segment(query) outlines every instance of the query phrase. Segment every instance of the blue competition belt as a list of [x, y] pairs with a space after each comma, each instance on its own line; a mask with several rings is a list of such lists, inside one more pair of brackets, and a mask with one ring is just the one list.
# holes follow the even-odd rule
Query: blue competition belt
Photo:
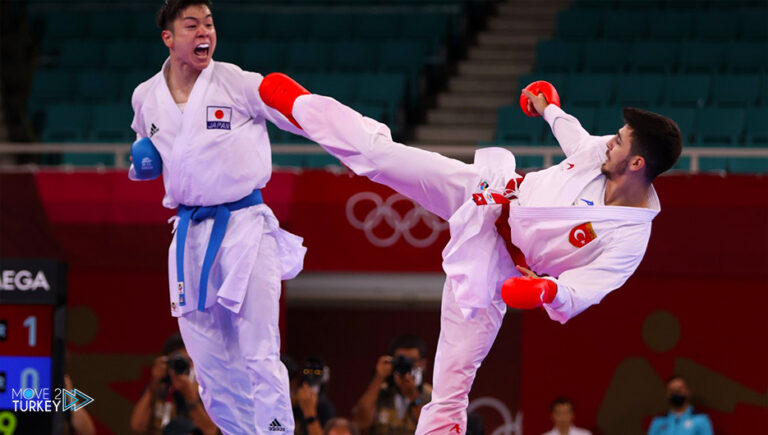
[[206, 219], [214, 218], [214, 222], [205, 255], [201, 275], [198, 299], [198, 310], [204, 312], [207, 292], [208, 277], [215, 257], [220, 247], [224, 237], [231, 212], [264, 203], [260, 190], [256, 189], [249, 195], [237, 201], [213, 206], [188, 206], [179, 204], [177, 214], [179, 221], [177, 232], [176, 260], [177, 268], [177, 276], [180, 306], [185, 306], [184, 289], [184, 254], [186, 237], [190, 221], [200, 222]]

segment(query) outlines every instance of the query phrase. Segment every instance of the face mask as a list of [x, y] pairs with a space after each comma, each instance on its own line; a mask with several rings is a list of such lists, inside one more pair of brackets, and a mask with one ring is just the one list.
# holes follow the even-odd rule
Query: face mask
[[685, 404], [688, 398], [684, 395], [676, 394], [674, 394], [669, 397], [669, 403], [674, 407], [678, 408]]

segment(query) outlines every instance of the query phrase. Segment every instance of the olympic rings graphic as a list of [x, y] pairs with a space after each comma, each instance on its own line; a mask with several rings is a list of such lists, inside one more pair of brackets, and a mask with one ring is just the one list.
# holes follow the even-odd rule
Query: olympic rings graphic
[[[363, 231], [369, 242], [378, 247], [389, 247], [394, 245], [401, 237], [412, 246], [418, 248], [424, 248], [433, 244], [442, 232], [448, 228], [448, 224], [426, 210], [407, 197], [396, 193], [384, 200], [377, 194], [372, 192], [359, 192], [350, 197], [346, 204], [346, 215], [349, 223], [355, 228]], [[395, 231], [387, 237], [379, 237], [372, 231], [384, 221]], [[424, 238], [415, 237], [411, 232], [421, 221], [432, 231]], [[361, 219], [357, 218], [356, 207], [367, 202], [373, 203], [374, 208]], [[413, 207], [402, 217], [393, 206], [402, 201], [410, 203]]]

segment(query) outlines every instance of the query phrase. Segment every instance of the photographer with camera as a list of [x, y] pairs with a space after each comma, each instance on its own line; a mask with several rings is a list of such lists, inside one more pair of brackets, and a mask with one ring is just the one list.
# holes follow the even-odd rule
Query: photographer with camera
[[327, 385], [330, 375], [329, 368], [320, 357], [309, 357], [303, 363], [296, 376], [296, 381], [291, 381], [294, 420], [296, 425], [295, 435], [322, 435], [324, 425], [335, 416], [335, 409], [327, 396]]
[[414, 434], [422, 407], [431, 400], [432, 385], [423, 382], [423, 374], [426, 367], [426, 345], [422, 339], [412, 334], [406, 334], [398, 337], [391, 343], [388, 355], [381, 356], [378, 360], [373, 378], [368, 387], [353, 409], [353, 418], [361, 430], [368, 430], [368, 434]]
[[206, 434], [218, 434], [218, 429], [205, 411], [198, 392], [198, 384], [195, 379], [194, 367], [180, 335], [175, 333], [164, 343], [162, 355], [156, 358], [151, 371], [151, 379], [143, 394], [132, 410], [130, 422], [132, 430], [141, 433], [170, 435], [195, 433]]

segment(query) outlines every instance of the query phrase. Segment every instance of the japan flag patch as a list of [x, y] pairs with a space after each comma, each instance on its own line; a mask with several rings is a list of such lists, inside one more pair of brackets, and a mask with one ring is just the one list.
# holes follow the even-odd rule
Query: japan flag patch
[[207, 113], [206, 117], [207, 125], [207, 129], [221, 129], [230, 130], [231, 128], [232, 107], [214, 106], [207, 106]]

